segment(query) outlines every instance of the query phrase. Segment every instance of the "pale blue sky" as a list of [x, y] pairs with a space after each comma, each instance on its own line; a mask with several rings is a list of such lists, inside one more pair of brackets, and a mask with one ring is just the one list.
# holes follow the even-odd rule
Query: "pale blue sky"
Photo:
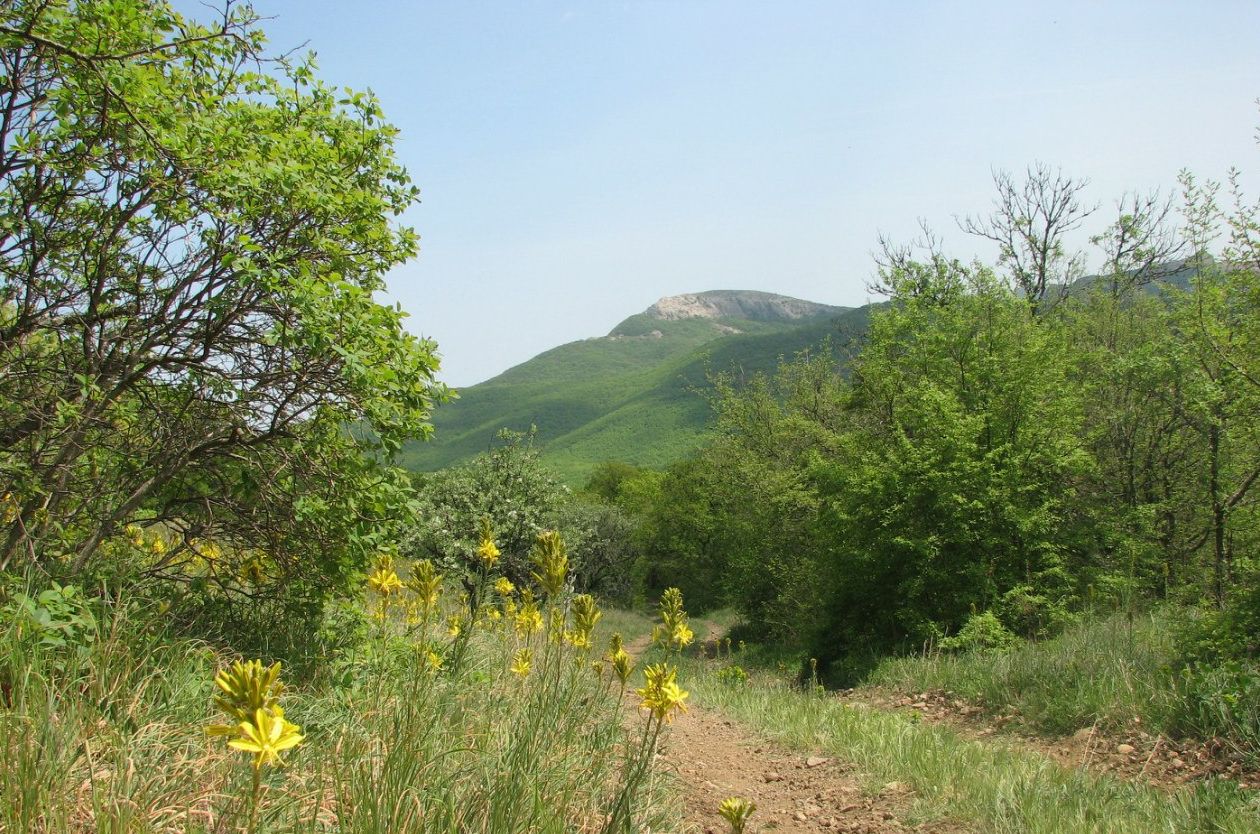
[[556, 344], [600, 334], [664, 295], [718, 288], [766, 290], [834, 304], [862, 304], [878, 232], [908, 239], [919, 216], [932, 222], [958, 255], [988, 254], [980, 244], [955, 232], [953, 216], [983, 211], [991, 199], [990, 171], [1042, 161], [1091, 180], [1090, 199], [1109, 205], [1125, 189], [1173, 188], [1179, 168], [1219, 179], [1230, 165], [1260, 171], [1255, 129], [1260, 125], [1260, 2], [1109, 3], [825, 2], [330, 2], [255, 0], [276, 49], [309, 44], [327, 81], [376, 91], [390, 120], [402, 129], [398, 151], [423, 193], [406, 219], [422, 235], [422, 255], [390, 275], [390, 296], [411, 313], [411, 329], [439, 341], [446, 379], [457, 386], [479, 382]]

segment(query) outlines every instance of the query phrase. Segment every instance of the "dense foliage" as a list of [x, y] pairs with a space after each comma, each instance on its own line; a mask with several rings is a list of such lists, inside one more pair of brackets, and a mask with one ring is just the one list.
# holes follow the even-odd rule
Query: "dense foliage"
[[[0, 15], [0, 478], [4, 528], [0, 541], [0, 569], [48, 571], [78, 580], [117, 574], [165, 578], [228, 601], [276, 598], [317, 603], [395, 534], [410, 500], [406, 479], [371, 461], [428, 432], [430, 406], [443, 396], [433, 344], [406, 334], [400, 311], [374, 301], [386, 271], [416, 253], [416, 235], [392, 222], [418, 195], [391, 151], [395, 134], [370, 95], [336, 89], [315, 79], [311, 60], [269, 60], [251, 8], [229, 4], [211, 27], [188, 20], [159, 0], [9, 3]], [[348, 437], [350, 422], [371, 429]]]
[[[1092, 238], [1104, 255], [1105, 271], [1080, 280], [1079, 256], [1066, 250], [1063, 236], [1090, 215], [1072, 200], [1081, 185], [1038, 166], [1024, 187], [1001, 175], [997, 209], [983, 230], [1005, 229], [1001, 258], [994, 268], [947, 258], [929, 236], [921, 249], [885, 245], [876, 286], [888, 295], [857, 354], [844, 362], [828, 349], [783, 363], [776, 373], [744, 381], [719, 376], [714, 399], [717, 432], [704, 452], [657, 477], [639, 513], [647, 585], [677, 584], [700, 606], [736, 605], [755, 632], [811, 652], [847, 680], [880, 655], [929, 645], [960, 647], [1050, 636], [1089, 611], [1133, 608], [1163, 599], [1219, 610], [1186, 632], [1184, 660], [1256, 657], [1256, 481], [1259, 476], [1260, 214], [1231, 184], [1232, 208], [1221, 208], [1219, 186], [1184, 176], [1181, 227], [1174, 230], [1172, 208], [1154, 198], [1125, 197], [1116, 220]], [[1066, 227], [1029, 225], [1009, 204], [1041, 195], [1061, 201]], [[605, 467], [592, 485], [619, 493], [637, 477]]]

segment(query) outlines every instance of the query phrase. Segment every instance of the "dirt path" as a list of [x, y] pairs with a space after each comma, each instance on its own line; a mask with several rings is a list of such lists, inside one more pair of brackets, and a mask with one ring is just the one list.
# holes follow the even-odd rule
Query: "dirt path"
[[[684, 817], [689, 831], [723, 834], [729, 827], [716, 811], [722, 800], [735, 796], [753, 801], [758, 806], [746, 829], [750, 832], [864, 832], [872, 834], [913, 831], [958, 834], [965, 829], [948, 823], [909, 828], [899, 821], [913, 796], [903, 783], [888, 783], [872, 792], [864, 789], [867, 784], [842, 761], [819, 755], [803, 755], [766, 742], [746, 728], [699, 704], [689, 704], [687, 712], [679, 715], [661, 742], [657, 763], [677, 775], [684, 797]], [[645, 639], [626, 646], [631, 655], [639, 655], [648, 646]]]

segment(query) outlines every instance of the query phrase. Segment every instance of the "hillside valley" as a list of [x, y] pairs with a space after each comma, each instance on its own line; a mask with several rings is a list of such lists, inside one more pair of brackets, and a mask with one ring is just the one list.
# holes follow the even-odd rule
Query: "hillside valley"
[[461, 390], [459, 399], [436, 410], [434, 440], [406, 445], [400, 462], [409, 469], [429, 471], [460, 463], [485, 450], [501, 428], [524, 431], [535, 425], [545, 461], [567, 480], [577, 483], [600, 461], [614, 459], [651, 467], [665, 466], [699, 446], [710, 413], [703, 394], [710, 371], [749, 374], [772, 370], [780, 359], [829, 342], [838, 350], [865, 331], [870, 308], [837, 307], [764, 292], [719, 290], [667, 297], [618, 324], [607, 335], [573, 342], [551, 349], [484, 382]]

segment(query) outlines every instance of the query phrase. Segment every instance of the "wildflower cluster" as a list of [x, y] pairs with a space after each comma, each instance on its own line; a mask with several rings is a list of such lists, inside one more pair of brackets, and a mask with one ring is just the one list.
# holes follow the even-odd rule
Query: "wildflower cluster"
[[498, 563], [501, 553], [494, 540], [491, 525], [489, 519], [482, 519], [479, 545], [476, 551], [477, 561], [487, 570], [492, 568]]
[[254, 754], [253, 767], [257, 772], [265, 765], [283, 765], [280, 753], [303, 742], [300, 728], [286, 719], [277, 699], [285, 687], [279, 680], [280, 662], [265, 668], [258, 659], [246, 662], [237, 661], [217, 674], [214, 681], [221, 693], [213, 699], [220, 710], [239, 723], [232, 725], [211, 725], [206, 728], [208, 735], [229, 737], [228, 745], [234, 749]]
[[143, 528], [135, 524], [129, 524], [124, 529], [124, 534], [132, 546], [139, 550], [143, 550], [155, 556], [164, 556], [178, 545], [178, 539], [173, 540], [160, 531]]
[[652, 634], [653, 642], [673, 651], [680, 651], [693, 641], [694, 633], [689, 627], [687, 615], [683, 608], [682, 592], [677, 588], [667, 588], [660, 599], [660, 611], [661, 623], [654, 628]]
[[623, 645], [620, 633], [614, 633], [610, 640], [609, 651], [606, 658], [623, 691], [627, 685], [630, 675], [633, 670], [633, 661]]
[[544, 626], [543, 618], [531, 590], [527, 588], [522, 591], [520, 606], [514, 617], [514, 628], [518, 636], [527, 637], [540, 631]]
[[742, 834], [749, 818], [756, 809], [756, 805], [749, 800], [737, 797], [732, 797], [722, 801], [718, 810], [719, 814], [729, 823], [732, 834]]
[[554, 599], [563, 592], [567, 580], [568, 558], [564, 543], [559, 533], [555, 531], [547, 531], [539, 535], [532, 553], [532, 558], [537, 569], [532, 575], [549, 599]]
[[513, 674], [522, 679], [526, 678], [530, 673], [533, 656], [532, 648], [522, 647], [515, 652], [512, 664], [510, 670]]
[[676, 682], [677, 669], [664, 664], [654, 664], [644, 668], [645, 685], [636, 691], [642, 700], [641, 708], [648, 710], [658, 721], [672, 722], [675, 713], [679, 711], [687, 711], [684, 702], [689, 693], [681, 689]]
[[566, 635], [567, 641], [577, 648], [582, 649], [588, 649], [592, 646], [591, 637], [596, 624], [602, 615], [597, 606], [593, 597], [587, 593], [573, 597], [572, 605], [573, 630]]
[[428, 622], [436, 610], [440, 598], [443, 575], [438, 573], [430, 560], [424, 559], [414, 563], [405, 586], [411, 593], [411, 599], [408, 604], [408, 620], [411, 625], [417, 622]]

